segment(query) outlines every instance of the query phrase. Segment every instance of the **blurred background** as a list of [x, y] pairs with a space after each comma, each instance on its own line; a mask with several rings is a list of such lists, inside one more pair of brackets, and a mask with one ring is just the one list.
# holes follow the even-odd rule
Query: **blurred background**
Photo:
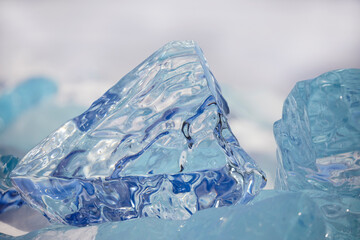
[[276, 146], [272, 132], [272, 123], [281, 118], [282, 104], [289, 92], [297, 81], [313, 78], [330, 70], [360, 67], [360, 1], [319, 0], [315, 1], [302, 0], [214, 1], [210, 0], [184, 1], [91, 1], [87, 0], [59, 1], [34, 0], [30, 1], [12, 1], [0, 0], [0, 154], [11, 154], [21, 157], [41, 140], [66, 121], [81, 113], [122, 77], [164, 44], [173, 40], [196, 40], [202, 48], [212, 71], [217, 79], [230, 106], [230, 124], [241, 145], [258, 163], [267, 174], [269, 180], [267, 188], [273, 188], [276, 160]]

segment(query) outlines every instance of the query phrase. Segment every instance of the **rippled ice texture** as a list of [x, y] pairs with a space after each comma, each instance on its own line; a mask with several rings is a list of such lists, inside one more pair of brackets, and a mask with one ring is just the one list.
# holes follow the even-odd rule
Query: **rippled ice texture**
[[124, 77], [95, 102], [84, 113], [68, 122], [46, 138], [23, 158], [13, 173], [12, 179], [24, 198], [32, 205], [41, 210], [52, 220], [79, 226], [107, 221], [116, 221], [148, 216], [170, 219], [185, 219], [198, 210], [229, 205], [239, 202], [246, 203], [265, 185], [266, 179], [262, 171], [257, 168], [254, 162], [239, 145], [231, 131], [226, 119], [229, 109], [199, 47], [192, 40], [182, 42], [171, 42], [156, 52]]
[[278, 158], [279, 162], [276, 183], [276, 188], [292, 190], [312, 190], [308, 192], [321, 208], [322, 212], [328, 223], [327, 239], [360, 239], [360, 198], [360, 69], [348, 69], [335, 71], [324, 74], [312, 80], [298, 82], [284, 103], [282, 119], [274, 124], [274, 132], [278, 147]]
[[81, 228], [76, 228], [72, 226], [54, 225], [28, 234], [17, 238], [2, 236], [5, 239], [15, 239], [19, 240], [24, 239], [75, 239], [97, 239], [101, 240], [108, 239], [113, 239], [119, 236], [123, 239], [193, 239], [201, 240], [216, 239], [243, 239], [258, 240], [289, 239], [293, 240], [314, 239], [324, 239], [326, 231], [324, 220], [319, 209], [312, 199], [303, 193], [280, 192], [272, 190], [265, 190], [260, 193], [256, 200], [245, 206], [240, 204], [233, 206], [225, 207], [217, 209], [209, 209], [197, 213], [190, 219], [183, 221], [170, 221], [154, 218], [146, 218], [120, 222], [103, 223], [103, 224]]
[[9, 176], [11, 172], [15, 167], [19, 161], [19, 159], [13, 156], [9, 155], [1, 156], [0, 154], [0, 214], [7, 211], [11, 209], [17, 208], [23, 205], [24, 203], [19, 194], [13, 186], [10, 180]]
[[312, 80], [298, 82], [284, 103], [282, 119], [274, 124], [274, 132], [279, 148], [278, 155], [281, 160], [277, 182], [283, 189], [293, 189], [312, 188], [337, 192], [354, 196], [360, 196], [360, 70], [351, 69], [330, 72], [322, 75]]

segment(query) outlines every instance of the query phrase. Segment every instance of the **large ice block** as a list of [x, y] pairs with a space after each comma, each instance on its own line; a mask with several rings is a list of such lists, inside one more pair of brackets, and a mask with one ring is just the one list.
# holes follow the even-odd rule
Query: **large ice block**
[[79, 116], [66, 123], [29, 152], [21, 161], [12, 174], [12, 180], [26, 201], [43, 212], [52, 220], [75, 225], [84, 225], [109, 221], [116, 221], [149, 216], [167, 219], [185, 219], [201, 209], [231, 205], [237, 202], [248, 203], [266, 183], [265, 175], [239, 145], [228, 124], [226, 116], [230, 111], [200, 49], [193, 41], [170, 42], [152, 55], [124, 77], [101, 97], [93, 103], [89, 109]]

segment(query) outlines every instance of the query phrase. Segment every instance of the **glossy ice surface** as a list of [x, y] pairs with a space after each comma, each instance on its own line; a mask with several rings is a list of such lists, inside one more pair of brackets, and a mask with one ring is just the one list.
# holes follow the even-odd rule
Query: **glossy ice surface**
[[320, 210], [311, 198], [303, 193], [279, 192], [272, 190], [266, 190], [261, 192], [255, 202], [245, 206], [240, 204], [232, 206], [216, 209], [208, 209], [197, 213], [189, 219], [184, 221], [178, 220], [172, 221], [154, 218], [149, 218], [139, 219], [122, 222], [104, 223], [99, 225], [82, 228], [76, 228], [69, 226], [53, 226], [37, 231], [16, 239], [84, 239], [112, 239], [120, 236], [124, 239], [227, 239], [247, 239], [256, 240], [289, 239], [295, 240], [310, 239], [325, 239], [326, 229], [324, 220]]
[[276, 188], [286, 190], [298, 191], [306, 190], [319, 206], [327, 223], [327, 239], [360, 239], [360, 198], [360, 69], [348, 69], [326, 73], [312, 80], [298, 82], [287, 98], [284, 104], [282, 119], [274, 123], [274, 132], [278, 147], [278, 158], [279, 162], [276, 183]]
[[24, 203], [19, 194], [13, 186], [12, 184], [9, 176], [11, 172], [19, 162], [19, 159], [15, 157], [10, 155], [2, 156], [0, 154], [0, 214], [10, 209], [17, 208], [23, 205]]
[[237, 202], [248, 203], [267, 182], [264, 174], [240, 146], [230, 129], [226, 119], [229, 109], [199, 47], [192, 40], [182, 42], [171, 42], [156, 52], [124, 77], [100, 98], [94, 102], [88, 110], [65, 124], [45, 139], [23, 158], [12, 174], [12, 179], [24, 199], [47, 215], [52, 220], [79, 226], [107, 221], [116, 221], [149, 216], [167, 219], [185, 219], [201, 209], [231, 205]]

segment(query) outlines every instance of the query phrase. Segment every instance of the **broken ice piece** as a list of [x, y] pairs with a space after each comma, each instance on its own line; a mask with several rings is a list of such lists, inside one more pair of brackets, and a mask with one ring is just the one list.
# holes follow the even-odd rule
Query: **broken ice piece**
[[5, 212], [11, 209], [18, 208], [24, 204], [24, 202], [21, 198], [19, 194], [13, 186], [10, 180], [9, 176], [11, 172], [15, 167], [19, 161], [19, 159], [15, 157], [10, 155], [2, 156], [0, 154], [0, 214]]
[[274, 123], [274, 132], [278, 147], [278, 169], [275, 188], [297, 191], [306, 191], [319, 206], [326, 221], [327, 228], [326, 239], [360, 239], [359, 225], [360, 221], [359, 209], [360, 180], [360, 69], [346, 69], [326, 73], [312, 80], [298, 82], [287, 98], [284, 104], [282, 119]]
[[358, 198], [360, 194], [360, 77], [360, 69], [348, 69], [328, 72], [312, 80], [298, 82], [287, 98], [284, 104], [282, 119], [274, 123], [274, 132], [278, 147], [279, 166], [276, 186], [279, 188], [293, 190], [310, 189], [324, 190], [330, 193], [335, 193]]
[[18, 118], [23, 112], [36, 105], [49, 96], [54, 95], [57, 91], [57, 85], [51, 80], [45, 77], [31, 77], [18, 85], [16, 88], [11, 91], [7, 92], [0, 96], [0, 133], [10, 124]]
[[199, 47], [192, 41], [170, 42], [152, 55], [123, 78], [100, 98], [94, 102], [88, 110], [65, 124], [45, 139], [25, 156], [13, 172], [12, 179], [24, 199], [55, 221], [80, 226], [108, 221], [117, 221], [148, 216], [166, 219], [186, 219], [198, 210], [235, 204], [237, 202], [246, 203], [253, 198], [266, 183], [265, 175], [239, 145], [228, 124], [226, 117], [229, 111], [228, 107]]

